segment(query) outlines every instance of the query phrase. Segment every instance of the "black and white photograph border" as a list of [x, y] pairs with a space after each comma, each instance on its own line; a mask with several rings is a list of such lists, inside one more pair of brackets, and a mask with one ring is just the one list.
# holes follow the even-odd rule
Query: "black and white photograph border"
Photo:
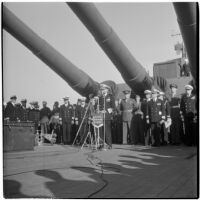
[[153, 198], [160, 199], [166, 198], [193, 199], [199, 197], [199, 81], [198, 74], [199, 58], [197, 53], [199, 46], [199, 3], [190, 1], [186, 2], [97, 2], [47, 2], [2, 2], [1, 6], [2, 16], [1, 47], [2, 63], [1, 77], [2, 81], [2, 184], [1, 198], [53, 198], [57, 199], [114, 198], [149, 199]]

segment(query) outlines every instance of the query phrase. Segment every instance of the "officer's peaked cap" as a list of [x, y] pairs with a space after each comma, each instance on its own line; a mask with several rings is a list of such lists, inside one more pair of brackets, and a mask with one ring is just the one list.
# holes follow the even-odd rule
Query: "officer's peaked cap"
[[146, 90], [145, 89], [144, 94], [151, 94], [151, 91], [150, 90]]
[[160, 91], [154, 88], [153, 90], [152, 88], [152, 94], [158, 94], [159, 92]]
[[171, 85], [170, 83], [170, 88], [174, 87], [172, 88], [178, 88], [177, 84], [173, 83]]
[[64, 100], [69, 100], [69, 97], [63, 97]]
[[21, 99], [21, 102], [27, 102], [27, 99]]
[[17, 99], [16, 95], [13, 95], [9, 98], [12, 99]]
[[84, 97], [80, 100], [83, 102], [87, 101], [86, 100], [86, 98]]
[[123, 93], [126, 94], [130, 94], [132, 92], [129, 90], [124, 90]]
[[165, 95], [165, 93], [161, 91], [159, 92], [159, 96], [161, 96]]
[[193, 90], [193, 86], [189, 85], [185, 85], [185, 89], [188, 90]]
[[34, 105], [34, 101], [32, 101], [31, 100], [30, 105]]
[[100, 84], [100, 89], [111, 89], [108, 85], [104, 84]]

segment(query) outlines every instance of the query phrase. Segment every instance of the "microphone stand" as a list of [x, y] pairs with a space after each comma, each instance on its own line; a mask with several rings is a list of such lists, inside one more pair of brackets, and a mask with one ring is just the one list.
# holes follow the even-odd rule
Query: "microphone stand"
[[103, 131], [104, 136], [103, 145], [103, 150], [107, 150], [105, 147], [105, 127], [106, 129], [105, 125], [106, 127], [105, 122], [105, 111], [106, 113], [105, 104], [105, 100], [106, 94], [103, 94], [103, 111], [104, 109], [103, 116], [103, 127], [104, 133]]

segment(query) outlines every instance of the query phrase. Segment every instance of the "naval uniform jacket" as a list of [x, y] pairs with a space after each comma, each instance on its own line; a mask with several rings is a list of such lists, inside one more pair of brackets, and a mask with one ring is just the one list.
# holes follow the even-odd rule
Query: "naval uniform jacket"
[[[112, 111], [114, 110], [115, 106], [114, 97], [112, 96], [114, 95], [108, 94], [104, 97], [105, 96], [100, 96], [99, 99], [99, 110], [102, 111], [104, 110], [105, 112], [105, 120], [111, 120], [112, 116], [112, 113], [109, 113], [108, 109], [112, 109]], [[105, 106], [104, 104], [105, 102]]]
[[123, 122], [127, 122], [132, 120], [133, 113], [132, 113], [134, 108], [136, 107], [136, 101], [134, 99], [128, 98], [130, 99], [122, 99], [121, 103], [120, 104], [120, 109], [122, 112], [122, 120]]
[[20, 107], [20, 115], [19, 119], [22, 121], [28, 121], [29, 109], [25, 108], [27, 107], [21, 106]]
[[171, 114], [170, 109], [170, 104], [168, 100], [169, 99], [164, 99], [163, 101], [165, 112], [165, 119], [171, 118], [170, 117]]
[[146, 105], [150, 102], [150, 98], [147, 102], [147, 99], [143, 99], [142, 103], [141, 104], [141, 111], [143, 112], [144, 120], [146, 118], [147, 112], [147, 106], [149, 105]]
[[171, 117], [173, 120], [177, 120], [180, 119], [180, 100], [181, 102], [180, 95], [179, 97], [176, 93], [172, 98], [172, 94], [169, 99], [170, 109], [170, 113]]
[[51, 116], [51, 111], [49, 107], [45, 107], [41, 109], [40, 112], [40, 119], [42, 119], [44, 117], [48, 117], [49, 120]]
[[78, 110], [80, 105], [75, 104], [72, 106], [73, 108], [72, 114], [73, 112], [72, 117], [72, 122], [71, 120], [72, 124], [79, 125], [76, 123], [79, 123], [78, 118]]
[[[87, 105], [83, 106], [79, 105], [81, 106], [77, 106], [76, 113], [77, 113], [76, 116], [78, 120], [78, 121], [80, 125], [83, 119], [84, 115], [85, 115], [85, 118], [86, 119], [88, 115], [88, 112], [87, 114], [86, 112], [87, 108]], [[85, 123], [85, 119], [84, 121]], [[85, 114], [86, 113], [86, 116]]]
[[39, 109], [31, 108], [33, 109], [29, 109], [28, 116], [28, 120], [30, 121], [34, 121], [32, 122], [38, 123], [40, 119], [40, 113]]
[[149, 118], [150, 122], [151, 123], [156, 123], [160, 122], [160, 121], [165, 119], [165, 110], [164, 105], [162, 100], [161, 102], [161, 100], [157, 98], [155, 101], [152, 98], [147, 105], [146, 116], [147, 121]]
[[6, 108], [5, 109], [4, 116], [5, 118], [9, 117], [10, 119], [10, 121], [15, 121], [17, 116], [16, 115], [16, 106], [12, 104], [13, 103], [9, 101], [7, 104]]
[[70, 125], [72, 120], [73, 114], [73, 106], [70, 104], [67, 105], [67, 106], [64, 104], [60, 106], [60, 116], [62, 119], [62, 123], [70, 123]]
[[187, 94], [184, 94], [181, 99], [180, 108], [181, 115], [183, 115], [185, 117], [189, 117], [193, 118], [196, 114], [197, 113], [196, 108], [196, 96], [191, 94], [188, 98], [186, 95]]

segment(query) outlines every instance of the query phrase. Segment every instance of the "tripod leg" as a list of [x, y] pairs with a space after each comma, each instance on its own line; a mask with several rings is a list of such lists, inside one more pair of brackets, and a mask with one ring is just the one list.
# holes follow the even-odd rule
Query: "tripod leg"
[[94, 138], [95, 148], [97, 151], [97, 132], [95, 126], [94, 128]]
[[74, 142], [73, 140], [72, 146], [73, 146], [78, 136], [83, 123], [85, 119], [85, 118], [90, 106], [90, 102], [89, 102], [88, 106], [85, 112], [81, 123], [75, 137]]
[[90, 133], [91, 132], [88, 132], [83, 144], [81, 148], [82, 149], [85, 144]]

